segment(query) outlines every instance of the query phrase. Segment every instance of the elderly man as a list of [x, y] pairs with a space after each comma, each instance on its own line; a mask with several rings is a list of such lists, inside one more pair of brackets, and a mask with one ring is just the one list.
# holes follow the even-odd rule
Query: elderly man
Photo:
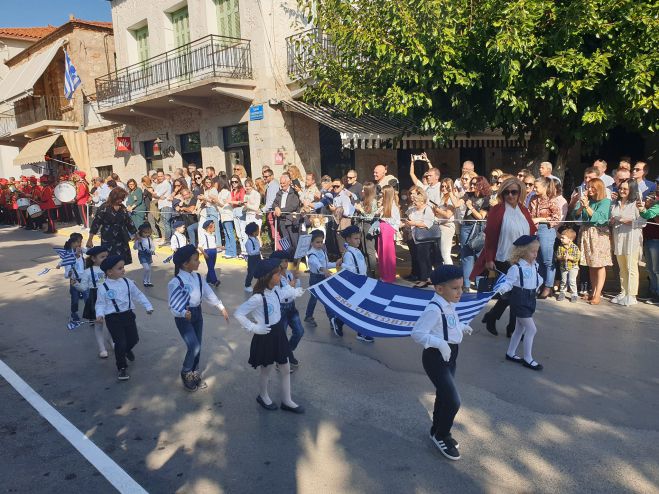
[[263, 210], [266, 214], [268, 226], [269, 235], [273, 246], [273, 250], [279, 250], [279, 233], [275, 225], [275, 217], [273, 213], [273, 204], [280, 188], [278, 183], [274, 178], [274, 172], [267, 166], [263, 166], [262, 177], [266, 185], [265, 202]]
[[550, 178], [551, 179], [556, 180], [560, 183], [562, 182], [559, 178], [552, 174], [553, 168], [553, 166], [551, 162], [545, 161], [541, 163], [540, 162], [539, 169], [540, 177]]
[[280, 187], [273, 202], [272, 206], [274, 210], [274, 214], [278, 221], [279, 225], [279, 233], [290, 240], [292, 253], [294, 253], [298, 243], [301, 217], [299, 214], [301, 205], [300, 199], [292, 186], [292, 181], [289, 174], [286, 172], [281, 175], [279, 182]]
[[170, 197], [172, 193], [172, 184], [167, 180], [163, 170], [158, 170], [156, 178], [156, 183], [154, 187], [153, 199], [158, 200], [158, 208], [160, 213], [159, 224], [160, 229], [164, 236], [161, 240], [161, 244], [169, 244], [172, 236], [171, 219], [173, 211]]
[[463, 162], [460, 175], [455, 181], [454, 186], [462, 196], [466, 191], [463, 186], [461, 182], [461, 178], [465, 172], [474, 172], [475, 168], [474, 161], [468, 160]]
[[604, 183], [605, 187], [611, 188], [614, 183], [614, 179], [610, 176], [606, 174], [607, 162], [599, 159], [594, 161], [593, 166], [598, 172], [598, 176]]
[[392, 175], [387, 175], [387, 169], [386, 165], [379, 164], [374, 167], [373, 175], [378, 195], [380, 195], [382, 187], [389, 185], [393, 187], [398, 191], [399, 185], [397, 178]]

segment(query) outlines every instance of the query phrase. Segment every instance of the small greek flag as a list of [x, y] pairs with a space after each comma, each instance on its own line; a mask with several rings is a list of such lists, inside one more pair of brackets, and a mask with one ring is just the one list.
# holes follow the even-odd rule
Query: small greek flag
[[173, 257], [173, 255], [171, 255], [169, 256], [163, 260], [163, 263], [168, 263], [172, 261]]
[[292, 246], [289, 238], [287, 237], [282, 237], [279, 242], [281, 250], [285, 251], [289, 251], [290, 250]]
[[76, 264], [76, 257], [73, 251], [62, 248], [54, 248], [61, 260], [60, 265], [64, 267], [67, 266], [72, 266]]
[[81, 80], [77, 73], [77, 72], [69, 57], [68, 53], [65, 49], [65, 80], [64, 84], [65, 94], [66, 99], [71, 100], [77, 87], [81, 85]]
[[38, 276], [42, 276], [46, 274], [50, 271], [50, 268], [45, 268], [36, 275]]
[[190, 295], [189, 291], [185, 286], [177, 285], [174, 289], [170, 295], [169, 300], [169, 304], [172, 309], [176, 312], [180, 313], [186, 311], [190, 301]]

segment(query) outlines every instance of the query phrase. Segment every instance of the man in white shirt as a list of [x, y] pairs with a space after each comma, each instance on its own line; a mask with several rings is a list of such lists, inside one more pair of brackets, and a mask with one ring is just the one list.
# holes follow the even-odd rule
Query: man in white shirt
[[594, 160], [593, 167], [598, 171], [598, 176], [604, 183], [605, 187], [609, 189], [614, 185], [614, 179], [610, 176], [606, 174], [607, 166], [607, 162], [603, 160]]
[[545, 161], [546, 162], [542, 162], [539, 166], [539, 172], [541, 177], [549, 178], [553, 180], [558, 180], [559, 184], [561, 181], [559, 178], [552, 174], [553, 168], [553, 166], [551, 162]]
[[328, 207], [332, 213], [337, 224], [337, 236], [339, 249], [340, 253], [346, 252], [345, 251], [344, 243], [341, 237], [341, 232], [345, 229], [351, 226], [351, 218], [354, 214], [355, 208], [351, 201], [350, 194], [344, 187], [343, 182], [339, 179], [335, 179], [332, 184], [332, 188], [334, 195], [333, 203]]
[[160, 169], [157, 173], [157, 182], [154, 187], [154, 191], [153, 198], [158, 201], [158, 208], [160, 212], [160, 217], [159, 222], [160, 228], [164, 235], [163, 243], [169, 243], [172, 235], [171, 219], [173, 210], [172, 207], [172, 202], [170, 198], [172, 191], [171, 183], [166, 180], [164, 172]]
[[465, 172], [474, 172], [475, 168], [473, 161], [467, 160], [462, 165], [460, 176], [454, 181], [454, 186], [460, 194], [464, 194], [466, 191], [463, 186], [461, 181], [461, 177], [463, 176]]

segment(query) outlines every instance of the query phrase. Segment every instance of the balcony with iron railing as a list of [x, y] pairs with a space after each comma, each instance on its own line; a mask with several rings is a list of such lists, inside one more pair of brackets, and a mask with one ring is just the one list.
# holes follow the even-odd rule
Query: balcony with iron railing
[[287, 54], [287, 70], [289, 78], [293, 81], [307, 78], [313, 61], [320, 56], [336, 56], [337, 52], [336, 48], [331, 42], [328, 36], [324, 34], [319, 28], [313, 28], [286, 38]]
[[99, 109], [104, 110], [133, 102], [144, 97], [153, 96], [186, 86], [196, 82], [214, 78], [245, 79], [252, 79], [251, 45], [249, 40], [213, 35], [209, 35], [141, 62], [118, 70], [96, 79], [96, 93]]

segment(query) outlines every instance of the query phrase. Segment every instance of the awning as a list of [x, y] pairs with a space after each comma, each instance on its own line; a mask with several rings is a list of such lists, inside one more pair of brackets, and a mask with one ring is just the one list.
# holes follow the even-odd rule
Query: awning
[[402, 121], [396, 122], [388, 121], [374, 116], [352, 117], [341, 111], [327, 107], [310, 105], [301, 101], [293, 100], [282, 101], [284, 110], [299, 113], [338, 132], [340, 135], [343, 147], [353, 149], [435, 149], [439, 148], [484, 147], [525, 147], [527, 143], [526, 138], [522, 143], [517, 139], [507, 139], [501, 132], [489, 131], [473, 134], [459, 134], [449, 141], [441, 143], [434, 141], [432, 135], [412, 135], [405, 129], [412, 127], [411, 122]]
[[87, 133], [83, 131], [63, 131], [62, 134], [64, 141], [77, 168], [87, 172], [90, 172], [90, 166], [88, 152], [88, 146]]
[[18, 155], [14, 160], [14, 165], [28, 165], [37, 163], [41, 163], [45, 161], [44, 157], [60, 136], [60, 134], [53, 134], [45, 137], [29, 141], [21, 150]]
[[60, 39], [46, 50], [33, 56], [31, 59], [10, 69], [5, 78], [0, 81], [0, 103], [5, 103], [14, 101], [30, 94], [36, 82], [40, 78], [64, 43], [65, 39]]

